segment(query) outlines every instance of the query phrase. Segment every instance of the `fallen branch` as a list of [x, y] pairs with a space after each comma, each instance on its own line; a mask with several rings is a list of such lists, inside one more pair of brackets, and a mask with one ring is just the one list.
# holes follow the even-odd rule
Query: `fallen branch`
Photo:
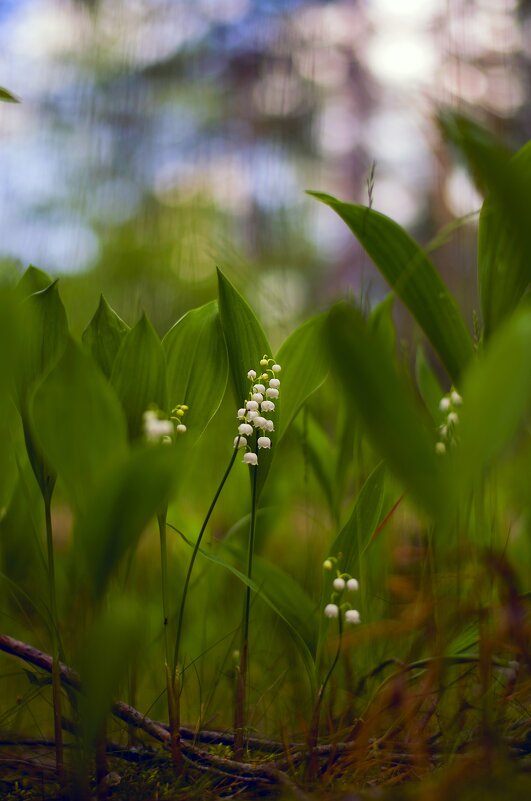
[[[186, 743], [183, 746], [183, 755], [188, 762], [201, 769], [215, 768], [217, 773], [246, 782], [280, 783], [286, 784], [285, 778], [291, 784], [287, 777], [280, 777], [278, 767], [273, 763], [265, 765], [235, 761], [214, 755], [194, 745]], [[142, 730], [168, 748], [170, 739], [169, 731], [161, 724], [151, 719], [133, 707], [120, 701], [115, 701], [111, 708], [112, 714], [129, 725]], [[51, 656], [25, 643], [7, 635], [0, 635], [0, 650], [17, 657], [28, 663], [48, 672], [52, 671], [52, 660]], [[81, 688], [79, 676], [76, 672], [63, 663], [59, 663], [60, 678], [64, 684], [77, 690]]]

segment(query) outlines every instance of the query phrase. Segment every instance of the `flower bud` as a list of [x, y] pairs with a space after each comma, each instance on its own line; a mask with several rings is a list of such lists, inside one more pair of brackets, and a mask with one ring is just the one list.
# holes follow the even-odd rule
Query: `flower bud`
[[186, 425], [185, 425], [181, 423], [182, 424], [180, 424], [176, 426], [176, 431], [179, 433], [185, 433], [187, 429]]
[[359, 587], [359, 584], [356, 578], [349, 578], [346, 585], [347, 586], [347, 590], [353, 592], [358, 591]]
[[276, 378], [274, 378], [269, 381], [269, 386], [272, 388], [278, 389], [280, 386], [280, 380]]
[[450, 402], [449, 398], [445, 397], [444, 397], [440, 400], [439, 407], [440, 411], [447, 411], [450, 407]]
[[247, 374], [248, 379], [254, 380], [256, 377], [256, 372], [253, 370], [249, 370]]
[[459, 406], [457, 405], [462, 405], [463, 401], [461, 396], [457, 391], [453, 390], [451, 393], [451, 400], [454, 405]]
[[336, 591], [339, 592], [343, 591], [345, 587], [345, 581], [342, 577], [337, 577], [333, 582], [333, 586]]
[[281, 370], [282, 369], [280, 365], [276, 364], [273, 364], [271, 368], [271, 370], [275, 373], [279, 373]]
[[264, 384], [263, 384], [257, 383], [259, 384], [254, 385], [253, 390], [258, 393], [264, 393], [266, 388]]
[[328, 570], [332, 570], [333, 566], [333, 564], [331, 560], [330, 559], [326, 559], [323, 563], [323, 569]]

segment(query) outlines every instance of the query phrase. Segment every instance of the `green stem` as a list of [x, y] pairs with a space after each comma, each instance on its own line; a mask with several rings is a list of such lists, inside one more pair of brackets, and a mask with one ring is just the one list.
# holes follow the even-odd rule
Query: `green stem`
[[318, 692], [310, 727], [308, 739], [308, 759], [306, 772], [306, 776], [309, 781], [315, 779], [318, 765], [315, 749], [318, 744], [320, 722], [322, 703], [327, 686], [339, 660], [341, 651], [343, 629], [341, 608], [338, 614], [338, 640], [336, 652], [334, 658]]
[[161, 572], [161, 587], [163, 618], [163, 632], [166, 664], [169, 664], [168, 627], [168, 564], [167, 549], [166, 522], [167, 508], [159, 514], [157, 518], [159, 530], [160, 546]]
[[172, 667], [175, 672], [179, 663], [180, 650], [182, 635], [184, 615], [189, 585], [196, 557], [200, 547], [203, 536], [219, 497], [234, 464], [238, 451], [235, 447], [229, 463], [212, 501], [202, 525], [196, 542], [193, 549], [184, 584], [178, 618], [176, 639], [173, 664]]
[[[245, 593], [242, 622], [242, 633], [240, 651], [240, 662], [237, 674], [234, 719], [234, 758], [242, 761], [244, 750], [244, 730], [246, 715], [246, 691], [248, 664], [249, 628], [251, 593], [251, 588], [247, 584]], [[252, 579], [252, 573], [256, 525], [257, 497], [257, 484], [258, 468], [254, 466], [252, 476], [251, 522], [250, 527], [247, 568], [247, 579]]]
[[53, 533], [51, 513], [51, 492], [43, 495], [44, 504], [47, 551], [47, 568], [49, 592], [51, 623], [52, 651], [52, 693], [56, 763], [56, 767], [59, 783], [62, 789], [65, 790], [65, 776], [62, 731], [61, 696], [61, 690], [60, 667], [59, 663], [60, 655], [59, 625], [57, 609], [54, 551], [53, 542]]
[[163, 632], [165, 655], [165, 673], [169, 727], [170, 731], [170, 748], [174, 770], [179, 775], [183, 764], [180, 740], [180, 724], [179, 691], [178, 680], [175, 669], [170, 667], [170, 657], [168, 631], [169, 612], [168, 593], [168, 562], [166, 528], [167, 524], [167, 508], [157, 516], [159, 529], [161, 568], [161, 586], [163, 617]]

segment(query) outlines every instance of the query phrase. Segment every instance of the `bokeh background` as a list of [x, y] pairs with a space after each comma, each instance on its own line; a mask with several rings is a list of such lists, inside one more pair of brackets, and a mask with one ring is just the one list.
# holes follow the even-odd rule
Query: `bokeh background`
[[[93, 312], [100, 290], [130, 324], [144, 308], [162, 334], [187, 309], [215, 297], [215, 267], [218, 263], [247, 296], [277, 343], [301, 320], [346, 292], [379, 301], [386, 288], [344, 224], [329, 210], [303, 194], [310, 187], [356, 202], [368, 202], [368, 180], [373, 170], [373, 207], [394, 217], [425, 245], [433, 244], [435, 261], [466, 308], [474, 291], [476, 214], [482, 200], [442, 141], [433, 118], [441, 103], [471, 111], [515, 148], [531, 136], [530, 87], [531, 5], [515, 0], [107, 0], [0, 0], [0, 83], [20, 98], [20, 105], [0, 103], [0, 264], [4, 277], [32, 263], [62, 278], [61, 289], [74, 331], [81, 332]], [[465, 217], [449, 235], [438, 236], [453, 219]]]

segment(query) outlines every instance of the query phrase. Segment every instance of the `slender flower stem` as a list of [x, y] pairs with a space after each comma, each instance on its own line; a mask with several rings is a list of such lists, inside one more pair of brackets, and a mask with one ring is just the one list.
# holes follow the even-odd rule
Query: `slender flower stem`
[[51, 491], [44, 494], [45, 521], [47, 548], [47, 559], [51, 625], [52, 649], [52, 692], [56, 763], [56, 767], [60, 788], [66, 790], [62, 730], [61, 697], [60, 668], [59, 660], [60, 656], [59, 625], [57, 610], [53, 533], [51, 514]]
[[310, 727], [308, 739], [308, 759], [306, 771], [306, 775], [307, 779], [311, 780], [315, 779], [318, 763], [315, 750], [318, 744], [320, 719], [322, 704], [326, 688], [339, 660], [341, 651], [343, 630], [342, 615], [340, 610], [338, 616], [338, 639], [336, 652], [334, 658], [318, 692]]
[[173, 668], [177, 669], [179, 662], [184, 615], [189, 585], [196, 557], [200, 547], [203, 536], [220, 495], [236, 459], [238, 453], [238, 449], [234, 448], [230, 461], [212, 501], [202, 525], [196, 542], [193, 549], [184, 584], [178, 618], [176, 640], [174, 653]]
[[176, 774], [180, 774], [183, 764], [180, 742], [180, 713], [178, 700], [179, 688], [175, 669], [170, 666], [170, 656], [168, 630], [169, 614], [168, 589], [168, 562], [166, 528], [167, 524], [167, 507], [157, 517], [159, 529], [161, 568], [161, 585], [163, 620], [163, 632], [165, 655], [165, 672], [169, 728], [170, 732], [170, 747], [173, 765]]
[[164, 514], [164, 526], [159, 516], [159, 526], [161, 545], [163, 611], [165, 624], [166, 676], [170, 737], [172, 759], [176, 773], [181, 771], [183, 763], [180, 735], [180, 696], [182, 685], [182, 672], [179, 667], [180, 651], [182, 636], [184, 616], [188, 591], [195, 560], [201, 544], [203, 536], [217, 502], [236, 459], [238, 449], [234, 448], [230, 461], [211, 503], [202, 525], [190, 559], [182, 593], [179, 611], [173, 662], [169, 661], [169, 648], [167, 634], [168, 611], [167, 592], [167, 563], [166, 540], [166, 518]]
[[[244, 752], [244, 730], [246, 715], [246, 690], [248, 663], [248, 643], [250, 610], [251, 590], [248, 584], [246, 588], [243, 610], [242, 633], [240, 651], [240, 663], [237, 673], [234, 718], [234, 759], [242, 761]], [[247, 571], [247, 579], [252, 579], [252, 571], [255, 539], [257, 502], [257, 484], [258, 468], [254, 466], [252, 476], [251, 521], [249, 539]]]

